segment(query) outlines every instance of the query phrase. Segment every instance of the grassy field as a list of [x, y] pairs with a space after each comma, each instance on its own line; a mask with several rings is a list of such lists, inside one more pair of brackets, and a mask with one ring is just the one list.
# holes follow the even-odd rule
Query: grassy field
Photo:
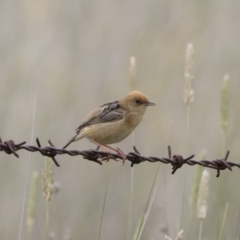
[[[240, 110], [240, 44], [240, 1], [192, 1], [188, 0], [176, 1], [128, 1], [64, 0], [52, 1], [47, 0], [25, 1], [2, 0], [0, 4], [0, 136], [3, 141], [11, 139], [17, 143], [23, 141], [35, 145], [35, 138], [39, 137], [42, 145], [46, 146], [49, 138], [59, 149], [73, 136], [74, 132], [91, 109], [108, 102], [120, 99], [133, 88], [144, 92], [157, 107], [148, 109], [141, 123], [133, 135], [116, 145], [126, 153], [132, 151], [133, 142], [144, 156], [167, 156], [167, 146], [171, 145], [173, 154], [196, 155], [195, 159], [213, 160], [225, 156], [226, 150], [230, 150], [229, 162], [240, 162], [239, 148], [240, 142], [239, 126]], [[240, 240], [240, 194], [239, 190], [240, 172], [238, 168], [222, 171], [220, 177], [216, 178], [216, 171], [211, 169], [207, 172], [198, 167], [184, 166], [172, 175], [171, 166], [157, 163], [142, 163], [131, 168], [128, 161], [123, 167], [121, 162], [111, 161], [100, 166], [81, 157], [57, 156], [61, 168], [52, 167], [41, 154], [21, 151], [19, 158], [0, 152], [0, 239], [37, 240], [47, 239], [66, 240], [144, 240], [177, 239]], [[69, 149], [85, 150], [96, 147], [85, 139], [70, 145]], [[131, 56], [135, 56], [136, 68], [130, 65]], [[134, 86], [130, 86], [130, 79], [136, 79]], [[203, 192], [198, 196], [199, 188]]]

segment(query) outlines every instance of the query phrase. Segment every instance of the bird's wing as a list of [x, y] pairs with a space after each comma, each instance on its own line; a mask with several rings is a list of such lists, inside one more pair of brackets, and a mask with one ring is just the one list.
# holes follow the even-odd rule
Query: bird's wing
[[76, 133], [78, 134], [84, 127], [97, 124], [109, 122], [116, 121], [123, 119], [124, 115], [126, 111], [121, 107], [118, 101], [114, 101], [116, 102], [107, 103], [94, 110], [88, 115], [86, 120], [76, 129]]

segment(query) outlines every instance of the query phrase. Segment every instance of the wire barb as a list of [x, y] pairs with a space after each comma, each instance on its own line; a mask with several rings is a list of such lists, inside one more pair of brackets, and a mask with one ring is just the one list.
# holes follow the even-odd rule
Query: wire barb
[[[60, 166], [55, 157], [58, 155], [66, 154], [70, 156], [76, 156], [80, 155], [84, 159], [95, 162], [102, 165], [102, 161], [108, 161], [111, 159], [115, 161], [122, 161], [122, 157], [121, 154], [102, 151], [99, 151], [99, 147], [96, 149], [85, 150], [81, 151], [75, 150], [68, 150], [60, 148], [56, 148], [54, 144], [49, 139], [48, 143], [49, 145], [45, 147], [41, 147], [41, 143], [37, 137], [36, 142], [37, 146], [27, 145], [25, 141], [17, 144], [12, 140], [4, 141], [4, 143], [0, 137], [0, 150], [8, 154], [12, 154], [18, 158], [20, 157], [16, 152], [23, 149], [32, 152], [38, 152], [42, 155], [52, 158], [52, 159], [56, 166], [60, 167]], [[182, 155], [176, 154], [172, 156], [172, 151], [170, 146], [168, 146], [168, 158], [146, 157], [140, 154], [139, 150], [133, 145], [133, 152], [126, 154], [126, 160], [130, 161], [132, 167], [136, 164], [142, 163], [146, 161], [152, 163], [159, 162], [172, 165], [172, 175], [180, 168], [185, 164], [190, 166], [199, 165], [208, 168], [216, 169], [217, 173], [216, 177], [220, 177], [220, 171], [228, 169], [232, 172], [232, 167], [236, 167], [240, 168], [240, 163], [227, 162], [230, 152], [231, 151], [227, 151], [225, 157], [223, 158], [212, 160], [206, 160], [198, 161], [193, 159], [196, 155], [192, 155], [186, 158], [185, 159]]]

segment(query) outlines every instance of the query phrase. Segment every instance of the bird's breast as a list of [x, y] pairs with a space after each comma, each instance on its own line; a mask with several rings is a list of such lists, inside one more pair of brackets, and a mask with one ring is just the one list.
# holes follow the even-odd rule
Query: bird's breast
[[126, 117], [125, 121], [127, 125], [131, 128], [135, 129], [139, 124], [142, 120], [142, 117], [144, 116], [137, 114], [133, 114], [126, 116]]

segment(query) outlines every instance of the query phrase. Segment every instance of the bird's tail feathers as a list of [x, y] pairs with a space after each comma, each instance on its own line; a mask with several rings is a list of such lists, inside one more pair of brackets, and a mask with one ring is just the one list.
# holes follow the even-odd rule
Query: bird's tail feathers
[[76, 135], [72, 138], [71, 138], [63, 148], [64, 149], [70, 145], [71, 143], [75, 141], [77, 135]]

